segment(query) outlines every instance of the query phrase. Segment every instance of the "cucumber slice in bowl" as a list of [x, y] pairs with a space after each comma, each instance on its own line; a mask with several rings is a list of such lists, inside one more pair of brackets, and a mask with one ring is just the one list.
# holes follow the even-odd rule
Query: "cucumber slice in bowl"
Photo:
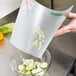
[[36, 68], [38, 69], [33, 69], [32, 71], [32, 75], [38, 76], [42, 76], [44, 74], [44, 70], [40, 68]]
[[34, 60], [32, 59], [25, 59], [23, 62], [23, 64], [27, 66], [27, 65], [35, 63], [34, 62]]
[[45, 69], [49, 66], [48, 65], [46, 62], [42, 62], [44, 63], [41, 63], [40, 67], [43, 69]]

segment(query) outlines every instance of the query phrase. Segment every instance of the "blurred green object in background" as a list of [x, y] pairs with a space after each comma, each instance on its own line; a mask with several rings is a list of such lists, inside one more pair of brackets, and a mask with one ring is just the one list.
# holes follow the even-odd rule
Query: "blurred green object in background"
[[10, 35], [12, 33], [13, 29], [14, 23], [7, 23], [9, 24], [5, 24], [1, 26], [0, 27], [0, 32], [2, 32], [4, 36]]

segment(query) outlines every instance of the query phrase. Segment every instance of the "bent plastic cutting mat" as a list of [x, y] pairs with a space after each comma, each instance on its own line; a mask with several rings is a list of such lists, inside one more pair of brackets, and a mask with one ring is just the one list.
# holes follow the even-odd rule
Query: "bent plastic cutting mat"
[[36, 57], [41, 58], [49, 44], [52, 40], [54, 36], [55, 31], [57, 30], [66, 18], [64, 17], [64, 13], [67, 13], [71, 11], [73, 7], [72, 5], [69, 9], [62, 11], [58, 11], [50, 9], [44, 6], [37, 2], [38, 1], [32, 0], [32, 1], [34, 5], [31, 6], [31, 8], [30, 10], [25, 2], [25, 0], [23, 0], [21, 6], [16, 20], [15, 25], [11, 38], [11, 40], [10, 40], [13, 45], [20, 50], [28, 54], [32, 55]]

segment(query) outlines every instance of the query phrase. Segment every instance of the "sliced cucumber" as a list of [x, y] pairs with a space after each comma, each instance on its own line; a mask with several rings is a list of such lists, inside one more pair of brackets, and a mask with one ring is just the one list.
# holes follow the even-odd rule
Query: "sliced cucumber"
[[30, 63], [30, 64], [26, 66], [26, 70], [32, 70], [34, 67], [34, 65]]
[[34, 60], [32, 59], [27, 59], [22, 63], [27, 66], [27, 65], [35, 63], [34, 62]]
[[35, 69], [33, 69], [32, 72], [32, 74], [36, 74], [43, 71], [43, 69], [39, 68]]
[[18, 69], [21, 70], [19, 71], [25, 70], [25, 66], [23, 65], [19, 65]]
[[42, 69], [46, 69], [48, 66], [49, 65], [45, 62], [44, 62], [40, 64], [40, 66]]
[[27, 71], [26, 73], [27, 75], [32, 73], [30, 72], [32, 71]]
[[26, 70], [22, 70], [21, 72], [19, 69], [18, 73], [22, 74], [26, 74]]
[[38, 40], [32, 42], [32, 46], [37, 47], [38, 47]]
[[35, 62], [34, 65], [36, 66], [40, 64], [40, 62]]
[[39, 63], [41, 62], [37, 63], [37, 68], [40, 68], [41, 63]]

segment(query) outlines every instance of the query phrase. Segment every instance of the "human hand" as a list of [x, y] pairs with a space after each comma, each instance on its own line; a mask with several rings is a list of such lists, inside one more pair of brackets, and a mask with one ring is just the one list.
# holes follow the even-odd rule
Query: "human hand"
[[65, 13], [65, 17], [69, 18], [70, 20], [71, 18], [71, 22], [67, 25], [66, 26], [62, 25], [59, 30], [55, 33], [55, 36], [57, 36], [70, 32], [76, 32], [76, 13], [67, 13], [66, 15]]
[[32, 5], [34, 5], [32, 1], [33, 0], [24, 0], [27, 5], [27, 6], [30, 10], [32, 7]]
[[25, 0], [26, 4], [30, 4], [31, 2], [31, 0]]

